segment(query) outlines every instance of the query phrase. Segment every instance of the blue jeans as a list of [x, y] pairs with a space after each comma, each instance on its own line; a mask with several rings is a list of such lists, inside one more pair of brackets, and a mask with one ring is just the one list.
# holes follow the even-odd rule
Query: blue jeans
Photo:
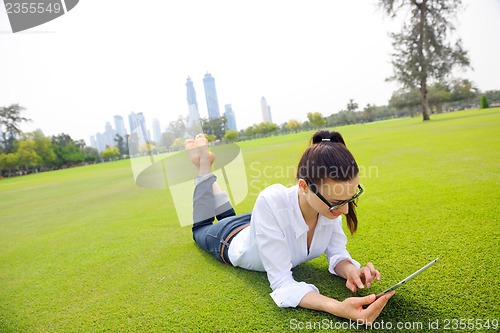
[[[237, 216], [233, 208], [230, 203], [226, 193], [221, 193], [214, 197], [214, 195], [212, 187], [217, 178], [212, 174], [202, 177], [197, 177], [193, 198], [193, 224], [192, 231], [194, 240], [202, 249], [211, 254], [218, 260], [230, 264], [230, 261], [227, 254], [229, 245], [232, 239], [236, 235], [235, 231], [250, 223], [251, 213], [240, 215]], [[213, 224], [216, 217], [218, 222]]]

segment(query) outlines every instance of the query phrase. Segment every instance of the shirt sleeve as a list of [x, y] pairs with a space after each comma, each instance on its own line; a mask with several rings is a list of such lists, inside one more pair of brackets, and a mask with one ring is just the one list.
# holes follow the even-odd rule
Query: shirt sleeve
[[342, 221], [339, 217], [339, 220], [335, 222], [335, 226], [330, 239], [329, 244], [325, 252], [328, 259], [329, 267], [329, 272], [333, 274], [338, 275], [335, 271], [337, 264], [343, 260], [348, 260], [355, 266], [359, 269], [361, 264], [352, 258], [346, 248], [347, 238], [345, 234], [342, 229]]
[[285, 235], [280, 226], [273, 211], [264, 197], [258, 197], [252, 213], [252, 222], [255, 226], [256, 240], [263, 265], [266, 271], [270, 286], [273, 291], [270, 295], [276, 304], [280, 307], [296, 307], [304, 296], [311, 291], [319, 293], [318, 289], [314, 285], [295, 281], [292, 275], [292, 260]]

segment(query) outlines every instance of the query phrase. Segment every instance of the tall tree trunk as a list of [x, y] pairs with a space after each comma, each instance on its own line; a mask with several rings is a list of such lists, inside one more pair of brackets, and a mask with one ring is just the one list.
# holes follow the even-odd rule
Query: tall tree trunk
[[421, 81], [420, 93], [421, 91], [421, 103], [423, 120], [426, 121], [426, 120], [430, 120], [430, 110], [428, 102], [427, 89], [426, 80], [425, 79]]
[[429, 113], [430, 115], [429, 108], [427, 92], [427, 60], [424, 53], [424, 45], [426, 38], [425, 34], [425, 30], [427, 10], [427, 0], [423, 0], [421, 3], [415, 2], [420, 11], [419, 34], [418, 46], [419, 60], [419, 64], [421, 68], [420, 77], [420, 84], [421, 100], [423, 121], [430, 120]]

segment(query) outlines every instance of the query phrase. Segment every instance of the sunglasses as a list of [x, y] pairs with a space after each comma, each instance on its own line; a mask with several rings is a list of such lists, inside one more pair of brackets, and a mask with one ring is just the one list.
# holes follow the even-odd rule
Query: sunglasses
[[359, 183], [357, 187], [358, 191], [353, 197], [347, 200], [339, 201], [338, 202], [334, 204], [328, 201], [319, 191], [316, 185], [311, 182], [307, 179], [305, 179], [306, 182], [310, 190], [314, 192], [319, 199], [325, 203], [329, 208], [329, 211], [332, 211], [346, 204], [353, 202], [354, 205], [357, 206], [355, 202], [354, 202], [359, 196], [363, 194], [364, 190]]

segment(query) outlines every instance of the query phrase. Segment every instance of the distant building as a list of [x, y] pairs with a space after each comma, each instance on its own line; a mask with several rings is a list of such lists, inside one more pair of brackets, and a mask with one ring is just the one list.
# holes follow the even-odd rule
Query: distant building
[[220, 118], [220, 114], [217, 95], [215, 84], [215, 79], [210, 75], [212, 74], [206, 73], [203, 80], [204, 84], [205, 94], [209, 119], [215, 119]]
[[143, 113], [142, 112], [138, 112], [140, 113], [137, 113], [138, 125], [142, 127], [147, 134], [147, 128], [145, 118]]
[[146, 123], [144, 115], [142, 112], [137, 113], [131, 112], [129, 116], [129, 121], [131, 133], [135, 132], [139, 127], [140, 129], [140, 134], [146, 141], [150, 141], [150, 135], [146, 125]]
[[227, 121], [227, 129], [237, 131], [236, 123], [235, 118], [234, 112], [233, 112], [231, 104], [227, 104], [223, 107], [225, 107], [225, 111], [224, 115]]
[[153, 141], [158, 144], [160, 142], [161, 136], [161, 130], [160, 123], [158, 119], [153, 119], [153, 126], [152, 124], [153, 132]]
[[132, 111], [128, 116], [129, 120], [130, 133], [133, 133], [135, 129], [139, 126], [139, 122], [137, 114], [134, 114], [136, 113]]
[[114, 130], [109, 122], [106, 122], [105, 130], [104, 135], [105, 145], [109, 147], [116, 146], [116, 142], [114, 140], [116, 135], [116, 131]]
[[188, 76], [186, 84], [187, 94], [188, 108], [187, 127], [192, 128], [195, 126], [200, 126], [200, 118], [198, 110], [198, 104], [196, 98], [196, 93], [194, 88], [193, 83], [190, 78]]
[[92, 134], [92, 136], [90, 136], [90, 143], [91, 147], [98, 149], [97, 148], [97, 143], [95, 138]]
[[102, 152], [106, 147], [106, 141], [104, 135], [100, 133], [97, 133], [96, 136], [96, 146], [95, 148], [100, 152]]
[[264, 122], [272, 123], [272, 120], [270, 106], [268, 105], [266, 100], [265, 97], [262, 97], [261, 100], [261, 107], [263, 119], [263, 123]]
[[115, 115], [114, 118], [116, 133], [120, 135], [123, 139], [125, 139], [127, 134], [125, 127], [124, 121], [122, 116], [118, 115]]

